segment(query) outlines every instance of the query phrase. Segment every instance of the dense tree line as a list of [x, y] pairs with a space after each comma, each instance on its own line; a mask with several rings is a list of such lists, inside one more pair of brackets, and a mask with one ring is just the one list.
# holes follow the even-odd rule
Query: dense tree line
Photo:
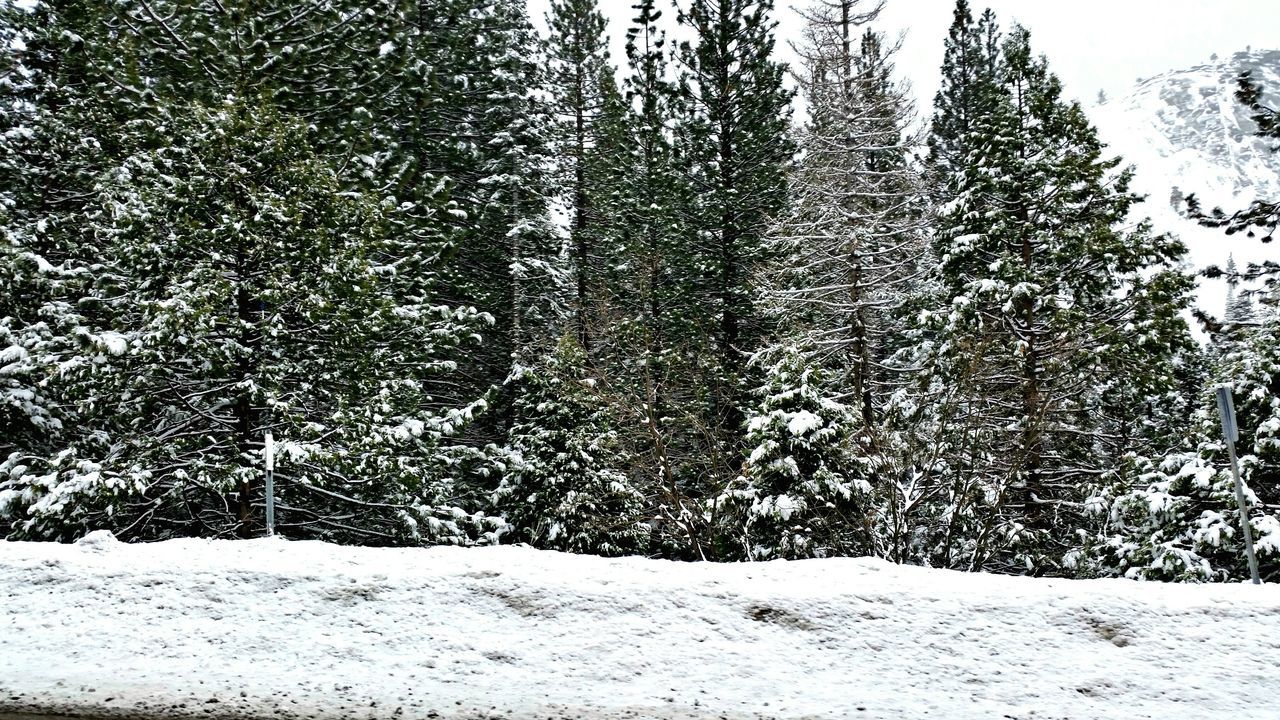
[[[1206, 353], [1182, 319], [1193, 287], [1180, 241], [1131, 220], [1130, 176], [1034, 49], [1028, 32], [957, 2], [932, 122], [922, 128], [871, 0], [811, 0], [793, 69], [778, 62], [773, 0], [687, 0], [675, 12], [682, 43], [668, 42], [656, 0], [637, 0], [623, 58], [613, 59], [597, 0], [554, 0], [541, 37], [520, 0], [341, 0], [332, 3], [159, 0], [136, 4], [43, 0], [0, 9], [6, 62], [0, 72], [0, 515], [10, 538], [67, 540], [101, 527], [133, 540], [257, 535], [263, 531], [262, 438], [270, 431], [281, 445], [276, 498], [280, 532], [290, 537], [379, 544], [523, 542], [569, 552], [728, 560], [872, 555], [929, 566], [1017, 573], [1215, 579], [1239, 577], [1243, 565], [1206, 387], [1233, 382], [1241, 408], [1245, 469], [1265, 574], [1279, 573], [1277, 312], [1266, 300], [1237, 306]], [[1240, 96], [1274, 135], [1273, 113], [1245, 83]], [[1261, 205], [1230, 222], [1257, 227], [1271, 221]]]

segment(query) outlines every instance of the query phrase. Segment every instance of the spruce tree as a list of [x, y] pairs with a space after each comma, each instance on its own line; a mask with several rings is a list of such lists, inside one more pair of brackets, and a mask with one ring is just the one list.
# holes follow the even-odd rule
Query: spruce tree
[[869, 468], [856, 447], [857, 412], [833, 399], [821, 373], [809, 366], [805, 353], [795, 347], [783, 347], [771, 355], [760, 355], [756, 361], [768, 363], [765, 383], [757, 390], [758, 404], [748, 417], [746, 441], [750, 450], [741, 476], [735, 479], [717, 501], [716, 513], [724, 556], [756, 560], [863, 555], [873, 553], [874, 511], [871, 506], [871, 485], [864, 479]]
[[613, 73], [607, 48], [606, 23], [594, 0], [553, 0], [548, 18], [551, 35], [549, 45], [549, 84], [552, 90], [556, 118], [553, 147], [560, 162], [563, 201], [570, 210], [570, 243], [573, 262], [573, 314], [579, 341], [590, 353], [589, 317], [600, 282], [597, 270], [600, 260], [599, 201], [594, 198], [597, 191], [609, 192], [595, 185], [592, 169], [597, 163], [596, 156], [603, 153], [600, 123], [609, 90], [605, 78]]
[[265, 431], [283, 441], [278, 487], [282, 531], [289, 535], [366, 542], [473, 541], [497, 524], [453, 509], [447, 465], [449, 436], [467, 420], [468, 408], [440, 410], [431, 396], [433, 383], [456, 367], [455, 351], [473, 335], [475, 312], [403, 299], [386, 279], [394, 270], [382, 262], [388, 239], [387, 209], [376, 197], [344, 193], [336, 176], [309, 148], [305, 126], [242, 101], [216, 109], [186, 108], [176, 144], [134, 154], [103, 178], [95, 209], [83, 218], [105, 251], [89, 294], [81, 303], [96, 323], [82, 332], [87, 348], [63, 361], [62, 401], [75, 404], [78, 429], [59, 452], [11, 476], [4, 491], [4, 514], [18, 536], [64, 538], [103, 526], [137, 539], [255, 533], [261, 525], [260, 448]]
[[928, 164], [944, 200], [948, 179], [961, 170], [974, 148], [971, 142], [973, 128], [991, 109], [991, 85], [995, 83], [998, 70], [999, 30], [994, 13], [988, 9], [976, 21], [968, 0], [957, 0], [952, 23], [945, 44], [941, 86], [934, 100], [934, 113], [928, 142], [929, 148]]
[[[1232, 476], [1228, 465], [1214, 393], [1202, 391], [1190, 443], [1162, 455], [1133, 455], [1089, 503], [1105, 523], [1080, 556], [1082, 568], [1087, 573], [1167, 581], [1241, 581], [1249, 577]], [[1232, 387], [1240, 437], [1237, 447], [1261, 575], [1266, 582], [1280, 578], [1280, 417], [1280, 320], [1274, 307], [1264, 307], [1258, 327], [1247, 330], [1245, 339], [1229, 346], [1215, 364], [1213, 378]]]
[[99, 255], [95, 239], [87, 234], [80, 216], [96, 177], [107, 165], [110, 151], [129, 142], [129, 132], [118, 131], [115, 119], [94, 104], [90, 88], [99, 77], [89, 61], [87, 35], [97, 22], [99, 7], [63, 2], [40, 2], [0, 7], [0, 41], [7, 50], [0, 85], [0, 269], [0, 439], [0, 457], [15, 453], [15, 463], [28, 463], [27, 453], [38, 455], [54, 451], [69, 416], [57, 396], [57, 371], [62, 354], [79, 346], [83, 321], [78, 299]]

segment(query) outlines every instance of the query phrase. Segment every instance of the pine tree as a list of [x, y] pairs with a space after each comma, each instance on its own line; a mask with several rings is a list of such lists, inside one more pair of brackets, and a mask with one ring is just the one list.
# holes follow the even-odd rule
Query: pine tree
[[765, 383], [757, 392], [760, 402], [747, 421], [747, 446], [751, 449], [742, 475], [732, 482], [716, 504], [725, 556], [757, 560], [844, 556], [871, 554], [874, 513], [870, 506], [871, 488], [865, 478], [870, 468], [858, 466], [856, 443], [856, 412], [832, 398], [821, 374], [808, 366], [805, 353], [794, 347], [781, 348], [774, 359], [759, 356], [756, 361], [769, 362]]
[[127, 108], [134, 131], [165, 142], [168, 104], [196, 99], [215, 104], [227, 96], [259, 98], [281, 111], [302, 117], [314, 126], [313, 147], [330, 160], [345, 188], [393, 196], [397, 199], [398, 278], [413, 283], [413, 263], [448, 258], [452, 268], [441, 291], [455, 304], [475, 306], [496, 320], [478, 354], [472, 381], [458, 386], [457, 399], [489, 392], [506, 378], [516, 348], [547, 341], [556, 318], [557, 244], [547, 213], [545, 111], [541, 105], [536, 38], [519, 0], [379, 0], [373, 3], [346, 0], [316, 5], [301, 0], [267, 5], [243, 1], [161, 0], [146, 5], [114, 8], [103, 21], [103, 39], [94, 59], [111, 77], [97, 87], [110, 104]]
[[[550, 119], [541, 98], [545, 83], [538, 65], [538, 42], [521, 0], [486, 0], [473, 19], [475, 49], [468, 50], [461, 71], [467, 88], [453, 132], [454, 141], [467, 147], [467, 156], [448, 176], [454, 181], [452, 196], [466, 215], [451, 242], [450, 260], [445, 271], [446, 298], [457, 305], [471, 305], [495, 319], [482, 347], [471, 358], [470, 376], [477, 392], [497, 392], [511, 374], [514, 362], [528, 364], [556, 341], [564, 300], [564, 272], [560, 261], [560, 240], [551, 222], [548, 147]], [[509, 398], [501, 398], [477, 429], [477, 443], [500, 442], [511, 422]]]
[[389, 41], [394, 20], [400, 16], [395, 0], [339, 0], [322, 4], [288, 0], [267, 5], [249, 0], [152, 0], [145, 4], [111, 4], [96, 28], [86, 28], [101, 40], [90, 52], [107, 77], [98, 92], [132, 114], [135, 122], [162, 136], [168, 103], [195, 100], [213, 106], [227, 97], [257, 97], [281, 110], [304, 117], [316, 126], [317, 144], [359, 172], [368, 168], [377, 149], [369, 138], [388, 139], [379, 133], [374, 112], [386, 88], [380, 83], [399, 37]]
[[783, 85], [783, 66], [772, 58], [775, 44], [772, 0], [694, 0], [677, 18], [694, 39], [679, 48], [682, 78], [677, 149], [692, 181], [696, 202], [688, 219], [693, 266], [697, 271], [698, 314], [690, 318], [695, 332], [711, 339], [712, 351], [702, 375], [707, 408], [703, 423], [714, 446], [707, 451], [718, 461], [711, 477], [730, 478], [740, 451], [740, 429], [744, 417], [746, 360], [768, 333], [756, 302], [755, 271], [766, 258], [764, 238], [770, 222], [783, 209], [786, 198], [785, 169], [794, 152], [788, 134], [790, 93]]
[[60, 404], [54, 386], [61, 354], [77, 346], [83, 321], [78, 306], [79, 290], [98, 255], [95, 243], [85, 232], [78, 216], [91, 192], [95, 176], [106, 166], [106, 155], [124, 133], [103, 133], [101, 129], [115, 127], [111, 119], [94, 106], [87, 90], [97, 76], [87, 61], [87, 43], [79, 33], [94, 25], [95, 11], [75, 3], [40, 2], [0, 7], [0, 41], [8, 51], [0, 84], [0, 210], [0, 439], [0, 457], [15, 453], [14, 462], [27, 463], [26, 455], [52, 452], [68, 414]]
[[[1249, 577], [1234, 490], [1234, 480], [1228, 467], [1217, 408], [1211, 394], [1206, 392], [1191, 438], [1194, 449], [1181, 448], [1161, 456], [1132, 456], [1107, 488], [1091, 499], [1091, 506], [1105, 519], [1105, 525], [1086, 547], [1081, 562], [1087, 573], [1167, 581], [1238, 581]], [[1274, 308], [1265, 308], [1259, 327], [1248, 332], [1246, 340], [1230, 346], [1215, 366], [1216, 379], [1233, 387], [1240, 437], [1237, 447], [1261, 575], [1266, 582], [1280, 577], [1280, 429], [1280, 318]]]
[[63, 538], [103, 526], [131, 538], [253, 533], [260, 525], [259, 453], [264, 431], [283, 440], [285, 459], [278, 474], [282, 530], [289, 535], [369, 542], [473, 541], [497, 524], [450, 507], [447, 437], [467, 420], [468, 408], [439, 410], [430, 395], [432, 383], [456, 366], [456, 350], [471, 337], [476, 313], [401, 298], [384, 278], [395, 269], [382, 263], [388, 237], [384, 206], [374, 197], [344, 193], [335, 175], [310, 149], [304, 126], [244, 102], [210, 110], [187, 108], [174, 145], [136, 153], [101, 181], [96, 210], [84, 217], [105, 252], [85, 306], [101, 324], [86, 335], [87, 349], [61, 363], [69, 380], [61, 390], [83, 426], [60, 452], [10, 478], [0, 506], [18, 536]]
[[941, 85], [934, 101], [935, 110], [929, 137], [929, 165], [944, 201], [951, 199], [945, 195], [948, 181], [964, 167], [974, 149], [971, 139], [975, 126], [992, 108], [992, 85], [997, 81], [999, 48], [999, 32], [994, 13], [988, 9], [975, 21], [968, 0], [957, 0], [953, 20], [946, 42]]
[[507, 468], [496, 498], [513, 528], [512, 537], [540, 548], [605, 555], [627, 555], [642, 551], [650, 529], [641, 521], [645, 503], [643, 495], [633, 488], [625, 472], [616, 418], [611, 417], [609, 403], [603, 402], [597, 382], [588, 376], [586, 354], [573, 336], [565, 336], [554, 353], [547, 356], [535, 367], [518, 369], [512, 378], [516, 421], [509, 434]]
[[593, 183], [593, 166], [598, 166], [597, 156], [609, 151], [602, 147], [600, 122], [610, 88], [616, 93], [616, 85], [610, 84], [613, 69], [610, 64], [605, 33], [606, 23], [594, 0], [553, 0], [548, 20], [551, 33], [549, 48], [549, 79], [556, 111], [555, 155], [560, 159], [564, 200], [571, 211], [570, 242], [573, 261], [573, 284], [575, 325], [579, 341], [590, 353], [589, 317], [597, 295], [600, 235], [597, 192], [609, 192]]
[[[141, 153], [174, 146], [173, 131], [186, 120], [173, 112], [195, 98], [217, 106], [227, 97], [248, 97], [308, 122], [308, 145], [333, 168], [340, 190], [382, 197], [386, 238], [368, 251], [380, 272], [380, 295], [394, 297], [399, 317], [412, 321], [394, 331], [405, 343], [404, 367], [440, 368], [438, 344], [417, 334], [485, 336], [459, 375], [425, 372], [417, 379], [422, 410], [444, 415], [460, 407], [490, 407], [483, 422], [449, 421], [451, 431], [465, 432], [469, 449], [451, 449], [438, 460], [450, 464], [451, 499], [470, 508], [493, 492], [482, 447], [503, 435], [509, 407], [497, 393], [518, 351], [535, 355], [554, 335], [563, 303], [556, 233], [549, 222], [545, 111], [534, 36], [521, 3], [514, 0], [298, 4], [161, 0], [137, 7], [49, 1], [57, 20], [40, 38], [63, 49], [43, 62], [56, 70], [56, 105], [37, 135], [25, 142], [22, 170], [50, 202], [14, 202], [24, 213], [7, 227], [54, 227], [40, 238], [55, 246], [23, 249], [23, 263], [40, 258], [42, 297], [23, 291], [22, 325], [5, 320], [6, 358], [21, 336], [23, 363], [4, 365], [24, 397], [31, 397], [41, 368], [79, 345], [92, 346], [123, 310], [79, 300], [96, 291], [80, 262], [106, 257], [105, 233], [86, 234], [96, 175]], [[32, 334], [31, 310], [54, 308], [63, 327]], [[475, 307], [491, 327], [451, 320], [452, 307]], [[39, 407], [70, 409], [75, 403], [40, 400]], [[50, 434], [27, 422], [26, 435], [48, 439]], [[22, 269], [23, 283], [37, 277]]]
[[951, 488], [937, 556], [954, 565], [960, 556], [968, 567], [1010, 571], [1057, 572], [1082, 522], [1079, 511], [1086, 487], [1124, 451], [1158, 434], [1159, 416], [1153, 409], [1177, 392], [1179, 355], [1192, 348], [1187, 330], [1177, 313], [1187, 305], [1191, 281], [1174, 269], [1185, 248], [1170, 238], [1151, 235], [1145, 224], [1132, 233], [1120, 230], [1137, 198], [1128, 190], [1130, 173], [1102, 156], [1102, 146], [1079, 106], [1062, 100], [1060, 83], [1031, 51], [1028, 32], [1017, 27], [1001, 46], [998, 84], [987, 84], [978, 102], [991, 107], [964, 142], [973, 149], [949, 184], [950, 203], [944, 210], [934, 248], [941, 261], [938, 278], [944, 301], [932, 317], [937, 324], [931, 364], [941, 386], [962, 387], [950, 420], [956, 440], [947, 466], [957, 475], [939, 484]]
[[627, 470], [645, 496], [654, 529], [649, 552], [683, 559], [703, 557], [705, 513], [699, 496], [709, 461], [700, 427], [702, 422], [696, 369], [705, 345], [694, 319], [703, 297], [698, 294], [700, 275], [687, 241], [689, 233], [684, 221], [691, 199], [690, 186], [673, 147], [671, 127], [678, 99], [667, 72], [667, 44], [655, 0], [641, 0], [634, 7], [637, 15], [627, 33], [627, 74], [620, 92], [606, 82], [600, 126], [601, 141], [592, 169], [605, 262], [600, 269], [603, 284], [594, 318], [600, 353], [596, 360], [602, 387], [622, 422], [622, 440], [630, 460]]
[[800, 135], [801, 157], [792, 175], [792, 206], [771, 240], [780, 261], [770, 269], [774, 311], [786, 333], [805, 333], [819, 364], [842, 377], [841, 399], [858, 408], [865, 428], [871, 432], [894, 380], [880, 373], [893, 349], [890, 337], [902, 323], [904, 302], [917, 277], [925, 250], [923, 185], [907, 154], [914, 140], [905, 134], [914, 108], [893, 77], [892, 48], [884, 48], [882, 36], [868, 29], [857, 45], [855, 21], [873, 21], [877, 10], [865, 14], [853, 0], [825, 0], [804, 13], [808, 23], [805, 45], [800, 48], [804, 66], [800, 82], [812, 118]]
[[1220, 346], [1222, 341], [1233, 342], [1239, 339], [1244, 333], [1244, 329], [1251, 325], [1254, 319], [1254, 315], [1251, 297], [1248, 292], [1242, 292], [1239, 287], [1241, 275], [1233, 256], [1229, 256], [1224, 275], [1227, 282], [1228, 289], [1220, 341], [1214, 346]]

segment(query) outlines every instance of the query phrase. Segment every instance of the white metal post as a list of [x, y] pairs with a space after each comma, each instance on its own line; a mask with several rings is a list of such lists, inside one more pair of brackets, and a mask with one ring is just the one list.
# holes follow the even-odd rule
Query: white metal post
[[269, 537], [274, 535], [274, 480], [273, 476], [274, 466], [274, 441], [271, 433], [267, 432], [265, 436], [264, 451], [266, 470], [265, 491], [266, 501], [265, 514], [267, 533]]
[[1236, 455], [1235, 444], [1239, 435], [1234, 409], [1231, 386], [1221, 385], [1216, 388], [1218, 404], [1222, 420], [1223, 432], [1226, 441], [1232, 472], [1249, 567], [1253, 584], [1261, 584], [1253, 541], [1252, 532]]

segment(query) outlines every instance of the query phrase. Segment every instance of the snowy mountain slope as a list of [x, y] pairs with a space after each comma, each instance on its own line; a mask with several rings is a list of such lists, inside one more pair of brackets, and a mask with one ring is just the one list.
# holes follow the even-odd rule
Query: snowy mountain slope
[[[1256, 198], [1280, 198], [1280, 154], [1271, 151], [1274, 144], [1254, 135], [1256, 128], [1247, 111], [1234, 97], [1237, 77], [1242, 70], [1252, 70], [1272, 101], [1280, 100], [1280, 51], [1256, 51], [1239, 53], [1187, 69], [1174, 71], [1140, 81], [1128, 96], [1112, 99], [1088, 110], [1106, 143], [1136, 168], [1135, 189], [1149, 197], [1137, 214], [1151, 217], [1158, 231], [1175, 232], [1187, 242], [1195, 268], [1225, 264], [1230, 254], [1241, 265], [1266, 258], [1280, 259], [1280, 246], [1264, 245], [1255, 239], [1224, 236], [1220, 231], [1203, 228], [1182, 216], [1174, 206], [1181, 196], [1196, 194], [1207, 208], [1243, 209]], [[1201, 307], [1220, 316], [1226, 291], [1222, 282], [1202, 283]]]
[[120, 717], [316, 718], [879, 718], [1017, 719], [1274, 718], [1273, 684], [1280, 675], [1280, 590], [1272, 586], [1174, 586], [1117, 581], [1058, 581], [936, 571], [862, 559], [715, 565], [572, 556], [514, 547], [483, 549], [366, 549], [284, 541], [172, 541], [150, 545], [123, 545], [96, 533], [77, 545], [0, 543], [0, 713], [38, 710]]

